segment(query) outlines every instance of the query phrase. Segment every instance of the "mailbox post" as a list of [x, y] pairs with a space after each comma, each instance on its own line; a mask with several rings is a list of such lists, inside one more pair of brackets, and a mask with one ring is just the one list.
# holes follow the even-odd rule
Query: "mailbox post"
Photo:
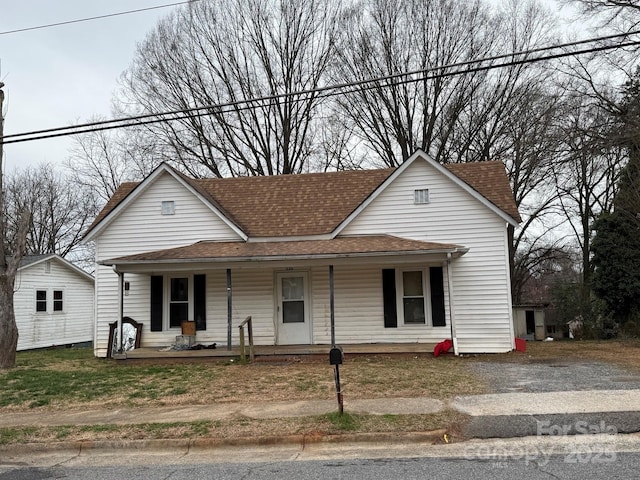
[[343, 405], [343, 398], [341, 388], [339, 370], [339, 366], [344, 362], [344, 356], [342, 348], [338, 346], [333, 345], [329, 353], [329, 357], [330, 365], [334, 365], [334, 374], [336, 389], [339, 412], [340, 415], [342, 415], [344, 410]]

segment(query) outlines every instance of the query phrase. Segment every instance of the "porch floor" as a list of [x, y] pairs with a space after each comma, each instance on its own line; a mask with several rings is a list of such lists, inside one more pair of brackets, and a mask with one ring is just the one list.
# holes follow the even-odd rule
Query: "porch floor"
[[[188, 350], [174, 350], [164, 351], [162, 347], [148, 347], [140, 348], [126, 352], [126, 359], [178, 358], [216, 357], [221, 358], [235, 358], [240, 356], [240, 350], [238, 346], [233, 346], [231, 350], [227, 349], [226, 344], [214, 349]], [[379, 343], [377, 344], [341, 344], [344, 354], [417, 354], [432, 353], [435, 346], [435, 343]], [[331, 345], [308, 345], [254, 346], [254, 356], [259, 357], [303, 355], [328, 355]], [[248, 347], [246, 351], [248, 357]]]

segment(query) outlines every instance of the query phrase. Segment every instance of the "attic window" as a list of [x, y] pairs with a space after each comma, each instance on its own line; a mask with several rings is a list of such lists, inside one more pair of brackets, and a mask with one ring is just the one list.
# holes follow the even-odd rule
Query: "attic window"
[[162, 201], [162, 215], [174, 215], [175, 213], [175, 205], [174, 201]]
[[414, 203], [417, 204], [428, 204], [429, 202], [429, 190], [427, 189], [416, 189], [418, 190], [414, 190]]

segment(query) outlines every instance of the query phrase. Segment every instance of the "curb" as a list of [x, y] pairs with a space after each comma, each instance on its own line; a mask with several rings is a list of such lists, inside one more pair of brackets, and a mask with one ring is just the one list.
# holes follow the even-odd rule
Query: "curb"
[[390, 432], [331, 435], [313, 434], [299, 435], [253, 437], [223, 438], [162, 439], [132, 440], [77, 441], [48, 443], [35, 443], [8, 445], [0, 445], [0, 453], [17, 455], [51, 453], [72, 452], [77, 455], [90, 452], [111, 451], [116, 451], [120, 453], [153, 450], [157, 451], [166, 450], [172, 451], [181, 450], [186, 454], [192, 451], [208, 450], [227, 447], [252, 446], [259, 447], [283, 445], [293, 446], [297, 445], [304, 449], [307, 445], [320, 444], [365, 443], [373, 444], [377, 443], [392, 444], [421, 443], [437, 444], [444, 443], [443, 437], [446, 433], [445, 428], [431, 431], [425, 432], [394, 433]]

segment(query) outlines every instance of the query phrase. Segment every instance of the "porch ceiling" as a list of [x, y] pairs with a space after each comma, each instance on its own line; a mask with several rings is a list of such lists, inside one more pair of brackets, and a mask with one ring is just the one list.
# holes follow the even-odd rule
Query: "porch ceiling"
[[325, 240], [249, 242], [218, 242], [204, 241], [186, 246], [131, 255], [103, 261], [99, 264], [110, 266], [124, 266], [187, 263], [221, 263], [290, 260], [347, 258], [385, 256], [438, 254], [451, 254], [456, 258], [467, 252], [468, 248], [459, 245], [420, 241], [385, 235], [372, 235], [334, 238]]

